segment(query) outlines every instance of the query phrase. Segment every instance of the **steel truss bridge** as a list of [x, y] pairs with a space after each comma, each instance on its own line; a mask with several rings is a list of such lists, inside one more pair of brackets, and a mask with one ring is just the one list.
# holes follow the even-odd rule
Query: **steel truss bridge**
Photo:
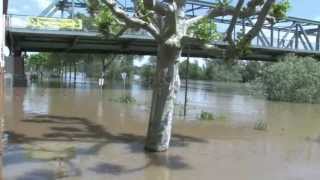
[[[17, 49], [24, 51], [51, 51], [68, 52], [91, 53], [120, 53], [129, 54], [152, 55], [156, 54], [157, 50], [157, 46], [154, 40], [145, 32], [141, 32], [127, 31], [124, 35], [117, 39], [106, 39], [94, 29], [90, 29], [84, 26], [82, 30], [56, 30], [32, 28], [20, 22], [25, 22], [28, 16], [12, 15], [8, 15], [6, 28], [7, 42], [7, 46], [13, 51]], [[291, 53], [303, 56], [311, 56], [320, 57], [320, 22], [311, 20], [293, 17], [289, 17], [276, 23], [271, 23], [266, 21], [258, 36], [251, 42], [251, 53], [241, 58], [248, 60], [277, 61], [278, 57]], [[51, 4], [39, 14], [39, 17], [48, 17], [65, 18], [64, 12], [68, 12], [68, 18], [74, 18], [77, 12], [86, 7], [84, 0], [54, 0]], [[223, 58], [224, 54], [221, 52], [209, 52], [202, 48], [201, 43], [194, 39], [186, 38], [184, 42], [183, 54], [195, 57], [200, 57]], [[191, 17], [203, 14], [207, 10], [215, 4], [208, 1], [188, 0], [185, 13]], [[233, 38], [237, 39], [238, 33], [245, 31], [246, 33], [254, 24], [257, 19], [253, 18], [239, 19], [233, 33]], [[211, 20], [217, 23], [218, 31], [224, 32], [231, 21], [230, 17], [215, 18]], [[133, 4], [130, 0], [118, 0], [118, 6], [132, 14]], [[209, 43], [225, 49], [227, 44], [221, 41], [213, 41]], [[57, 17], [59, 11], [61, 16]]]

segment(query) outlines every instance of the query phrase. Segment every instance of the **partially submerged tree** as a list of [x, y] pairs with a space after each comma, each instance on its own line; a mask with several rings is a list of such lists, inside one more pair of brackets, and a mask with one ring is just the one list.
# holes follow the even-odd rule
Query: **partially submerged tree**
[[[157, 68], [153, 83], [153, 92], [151, 109], [147, 136], [145, 148], [150, 151], [164, 151], [168, 149], [171, 135], [172, 124], [174, 108], [174, 104], [179, 86], [178, 59], [181, 57], [181, 53], [184, 46], [184, 38], [190, 36], [200, 39], [203, 44], [203, 48], [210, 51], [216, 52], [217, 48], [208, 42], [220, 37], [207, 28], [215, 28], [215, 24], [210, 20], [217, 17], [226, 16], [232, 17], [231, 22], [223, 39], [229, 44], [227, 51], [229, 59], [234, 59], [240, 56], [249, 45], [251, 41], [258, 33], [265, 23], [266, 19], [271, 20], [279, 18], [278, 16], [283, 16], [288, 8], [288, 1], [286, 0], [276, 3], [276, 0], [238, 0], [235, 6], [227, 0], [217, 0], [215, 4], [209, 9], [207, 13], [199, 16], [190, 18], [185, 15], [186, 0], [133, 0], [134, 8], [134, 13], [128, 13], [117, 6], [117, 1], [113, 0], [89, 0], [89, 9], [90, 13], [98, 18], [98, 26], [104, 34], [108, 33], [108, 37], [117, 37], [128, 28], [145, 30], [151, 35], [158, 44], [157, 59]], [[238, 19], [256, 16], [256, 21], [252, 28], [247, 32], [243, 32], [242, 36], [237, 40], [232, 39], [232, 33], [237, 23]], [[270, 15], [277, 16], [276, 18], [271, 18]]]
[[42, 53], [38, 53], [40, 54], [33, 54], [28, 57], [27, 62], [27, 67], [30, 69], [28, 70], [35, 71], [37, 74], [40, 73], [40, 71], [45, 65], [48, 61], [48, 54]]

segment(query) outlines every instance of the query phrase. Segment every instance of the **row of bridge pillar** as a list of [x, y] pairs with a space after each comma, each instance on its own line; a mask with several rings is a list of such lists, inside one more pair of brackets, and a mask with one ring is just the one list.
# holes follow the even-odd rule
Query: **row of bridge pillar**
[[13, 61], [13, 86], [16, 87], [26, 87], [27, 85], [27, 80], [25, 72], [24, 59], [25, 57], [22, 51], [20, 50], [16, 50], [12, 52], [11, 55], [10, 59]]

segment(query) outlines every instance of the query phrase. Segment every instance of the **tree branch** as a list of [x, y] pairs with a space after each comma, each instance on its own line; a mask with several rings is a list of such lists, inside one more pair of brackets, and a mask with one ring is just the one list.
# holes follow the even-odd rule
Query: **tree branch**
[[151, 23], [149, 23], [138, 18], [128, 16], [125, 11], [119, 8], [114, 0], [102, 0], [103, 3], [108, 6], [108, 7], [117, 18], [125, 23], [127, 27], [134, 28], [142, 28], [149, 32], [157, 41], [159, 38], [159, 32], [155, 26]]
[[[197, 23], [203, 19], [206, 18], [213, 18], [223, 16], [228, 16], [228, 15], [232, 16], [236, 14], [237, 13], [239, 13], [238, 16], [240, 18], [250, 17], [251, 16], [260, 14], [261, 12], [256, 10], [257, 6], [259, 6], [263, 5], [263, 1], [259, 0], [252, 0], [247, 3], [247, 7], [242, 10], [241, 9], [237, 9], [237, 7], [227, 6], [222, 6], [214, 7], [211, 9], [205, 14], [204, 15], [195, 17], [188, 20], [187, 21], [187, 26], [189, 27]], [[243, 0], [239, 0], [238, 3], [239, 6], [239, 3]], [[240, 3], [243, 5], [244, 2]]]
[[230, 46], [234, 47], [237, 45], [234, 42], [233, 38], [232, 40], [232, 33], [234, 29], [241, 11], [241, 9], [244, 3], [244, 0], [239, 0], [236, 6], [234, 15], [233, 16], [230, 24], [227, 30], [226, 36], [226, 40], [227, 40]]
[[[272, 6], [272, 4], [276, 1], [274, 0], [267, 0], [264, 4], [257, 18], [257, 20], [253, 27], [250, 29], [248, 33], [244, 33], [243, 37], [235, 44], [231, 37], [232, 29], [228, 29], [227, 36], [227, 40], [229, 45], [227, 49], [226, 58], [230, 60], [233, 60], [246, 51], [247, 47], [250, 43], [254, 37], [256, 37], [259, 32], [261, 29]], [[261, 5], [257, 3], [257, 4], [253, 5], [255, 10], [255, 6]], [[257, 12], [254, 10], [255, 11], [248, 10], [250, 11], [245, 11], [248, 12]], [[236, 14], [234, 15], [239, 15], [240, 17], [240, 14]], [[230, 24], [236, 23], [232, 21], [232, 23]], [[234, 20], [234, 16], [233, 19], [231, 20]]]
[[242, 44], [246, 44], [251, 42], [254, 37], [257, 36], [257, 35], [262, 27], [268, 14], [270, 9], [275, 1], [276, 0], [267, 0], [267, 2], [266, 2], [261, 10], [261, 11], [258, 16], [257, 21], [254, 26], [250, 30], [247, 34], [245, 34], [240, 43]]
[[234, 8], [229, 6], [228, 7], [224, 7], [214, 8], [210, 10], [204, 15], [199, 16], [191, 18], [186, 21], [186, 25], [187, 27], [191, 27], [193, 25], [208, 17], [213, 18], [221, 16], [233, 15], [234, 11]]
[[247, 7], [243, 9], [243, 11], [240, 16], [242, 17], [240, 18], [245, 18], [249, 16], [256, 15], [260, 12], [257, 12], [256, 8], [259, 6], [263, 5], [264, 1], [258, 0], [252, 0], [247, 3]]
[[156, 13], [163, 16], [167, 14], [169, 12], [173, 13], [175, 9], [172, 4], [169, 3], [164, 1], [162, 2], [161, 2], [158, 0], [143, 0], [144, 4], [144, 5], [147, 9], [155, 11]]
[[116, 34], [115, 35], [116, 38], [120, 37], [122, 34], [123, 36], [123, 34], [128, 28], [126, 26], [124, 27]]

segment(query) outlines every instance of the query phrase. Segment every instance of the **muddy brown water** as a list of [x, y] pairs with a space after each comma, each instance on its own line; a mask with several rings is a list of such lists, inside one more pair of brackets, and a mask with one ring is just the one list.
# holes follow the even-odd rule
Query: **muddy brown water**
[[[175, 118], [171, 147], [168, 152], [152, 154], [143, 152], [144, 136], [146, 132], [151, 91], [134, 82], [125, 90], [120, 86], [109, 86], [103, 90], [96, 88], [94, 84], [81, 83], [75, 88], [66, 85], [53, 86], [48, 84], [34, 85], [27, 88], [7, 88], [5, 98], [5, 125], [7, 142], [3, 156], [2, 179], [9, 180], [45, 180], [49, 179], [86, 180], [114, 179], [147, 180], [192, 180], [196, 179], [209, 180], [314, 180], [320, 178], [320, 105], [300, 104], [267, 101], [262, 98], [247, 95], [245, 85], [220, 83], [192, 82], [190, 87], [188, 113], [186, 119], [182, 115], [182, 106], [184, 98], [183, 88], [179, 94], [177, 102], [178, 106]], [[138, 101], [132, 104], [123, 104], [113, 100], [128, 92]], [[201, 111], [210, 112], [219, 117], [217, 120], [209, 121], [198, 120]], [[268, 125], [266, 130], [254, 130], [257, 121], [263, 121]]]

